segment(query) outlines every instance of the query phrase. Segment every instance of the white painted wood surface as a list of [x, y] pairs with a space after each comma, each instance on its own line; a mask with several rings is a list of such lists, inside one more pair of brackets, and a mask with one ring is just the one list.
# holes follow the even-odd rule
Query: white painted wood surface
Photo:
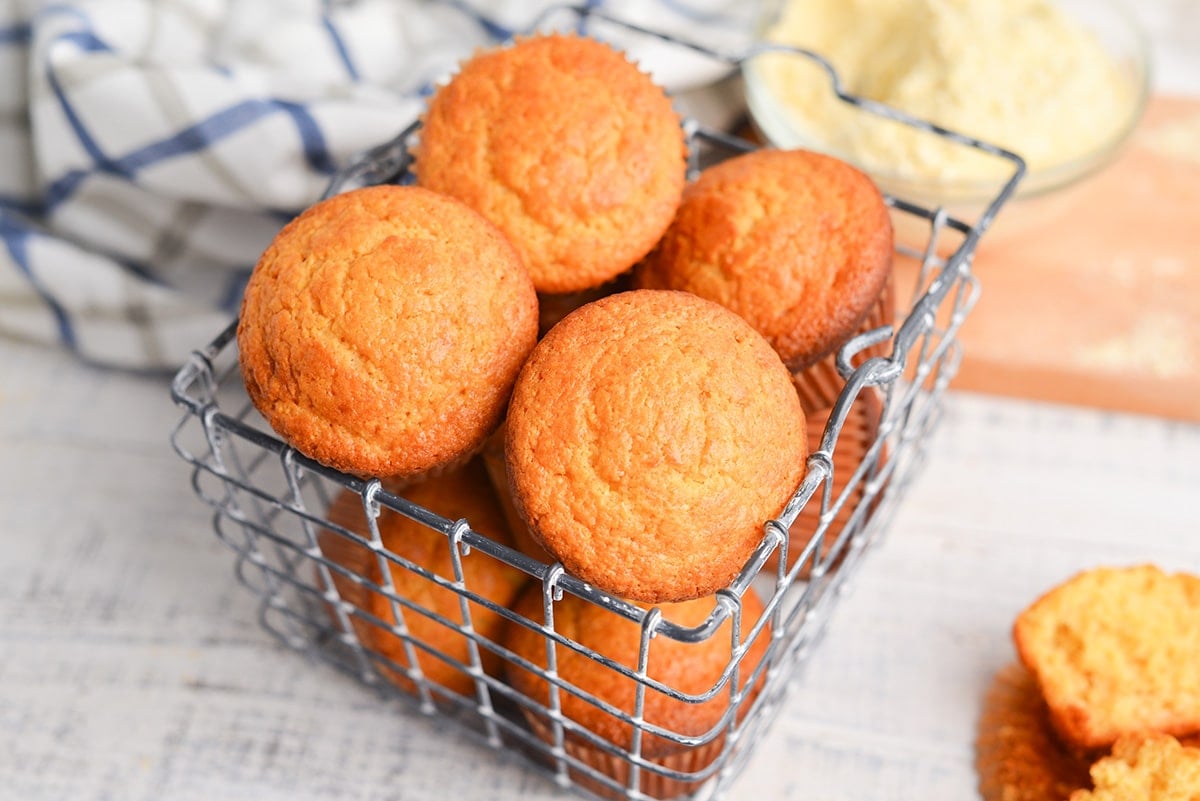
[[[560, 798], [550, 782], [497, 754], [460, 740], [451, 726], [384, 704], [351, 679], [281, 648], [256, 624], [254, 599], [233, 580], [231, 555], [210, 532], [208, 511], [191, 494], [186, 467], [169, 449], [166, 435], [177, 416], [163, 380], [138, 379], [83, 369], [63, 355], [0, 341], [3, 387], [0, 397], [0, 799], [315, 799]], [[971, 738], [980, 697], [992, 672], [1012, 658], [1008, 629], [1016, 612], [1044, 589], [1084, 566], [1147, 561], [1200, 573], [1200, 428], [1157, 420], [955, 394], [926, 466], [887, 538], [870, 554], [778, 721], [731, 790], [731, 798], [960, 799], [972, 796]]]
[[[547, 799], [564, 797], [551, 783], [515, 761], [461, 740], [452, 726], [382, 704], [353, 680], [283, 649], [256, 625], [254, 599], [234, 582], [231, 555], [210, 531], [209, 513], [191, 493], [186, 466], [171, 451], [166, 436], [177, 418], [165, 381], [90, 370], [59, 354], [0, 339], [0, 799], [149, 801], [395, 799]], [[779, 718], [730, 792], [730, 798], [958, 800], [975, 797], [971, 749], [980, 698], [993, 672], [1013, 658], [1008, 631], [1015, 614], [1042, 591], [1085, 566], [1155, 561], [1167, 568], [1200, 571], [1200, 428], [1153, 419], [954, 394], [925, 468], [884, 542], [869, 555]], [[1200, 92], [1200, 27], [1193, 3], [1161, 0], [1141, 9], [1159, 44], [1159, 83], [1172, 91]]]

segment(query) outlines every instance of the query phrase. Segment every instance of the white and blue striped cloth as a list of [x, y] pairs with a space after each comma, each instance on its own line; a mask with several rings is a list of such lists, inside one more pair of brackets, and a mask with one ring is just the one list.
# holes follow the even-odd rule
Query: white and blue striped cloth
[[[64, 346], [88, 363], [142, 370], [171, 369], [223, 327], [235, 314], [245, 280], [259, 253], [286, 220], [319, 197], [333, 171], [364, 149], [393, 137], [419, 114], [425, 94], [473, 50], [525, 29], [549, 3], [484, 0], [146, 0], [0, 0], [0, 336]], [[612, 0], [598, 4], [614, 16], [725, 50], [743, 45], [753, 4], [723, 0]], [[640, 62], [671, 88], [679, 89], [695, 78], [682, 62], [645, 53]]]

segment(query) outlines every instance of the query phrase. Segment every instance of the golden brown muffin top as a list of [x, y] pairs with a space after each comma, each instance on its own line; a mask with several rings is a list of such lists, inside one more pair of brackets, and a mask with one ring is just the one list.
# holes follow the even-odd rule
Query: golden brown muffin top
[[388, 185], [355, 190], [318, 203], [286, 225], [260, 258], [245, 290], [238, 330], [242, 375], [252, 401], [279, 435], [310, 458], [349, 473], [378, 476], [410, 476], [452, 463], [476, 449], [500, 421], [514, 379], [537, 336], [536, 293], [516, 251], [496, 228], [462, 203], [419, 188]]
[[[732, 618], [725, 621], [713, 635], [697, 643], [682, 643], [660, 634], [650, 642], [647, 677], [691, 697], [705, 694], [715, 687], [732, 658]], [[608, 609], [566, 593], [554, 606], [554, 630], [563, 636], [598, 653], [631, 670], [637, 670], [642, 628]], [[683, 736], [702, 737], [715, 727], [729, 708], [728, 684], [707, 701], [695, 703], [675, 699], [656, 689], [646, 687], [643, 711], [645, 722]], [[570, 684], [627, 713], [634, 712], [637, 682], [567, 646], [556, 645], [557, 675]], [[631, 745], [633, 727], [571, 692], [559, 692], [562, 714], [599, 736], [627, 750]], [[509, 622], [504, 639], [507, 648], [544, 669], [547, 665], [546, 640], [543, 633]], [[713, 597], [661, 605], [663, 618], [681, 626], [693, 627], [703, 623], [715, 608]], [[549, 704], [549, 686], [534, 674], [510, 662], [506, 674], [513, 688], [544, 705]], [[744, 689], [765, 654], [770, 640], [770, 626], [764, 626], [747, 650], [739, 666], [739, 690]], [[763, 612], [763, 605], [751, 589], [742, 598], [740, 641], [745, 642]], [[513, 611], [536, 622], [543, 621], [542, 587], [532, 585], [517, 601]], [[660, 757], [684, 748], [662, 736], [650, 735], [643, 738], [642, 755], [648, 758]], [[742, 701], [739, 719], [762, 686], [760, 681]]]
[[838, 159], [804, 150], [761, 150], [738, 156], [706, 170], [686, 188], [674, 221], [654, 252], [635, 271], [635, 287], [687, 290], [736, 311], [770, 341], [790, 369], [802, 369], [832, 351], [852, 335], [880, 295], [891, 270], [894, 243], [890, 217], [882, 195], [868, 176]]
[[419, 184], [464, 200], [503, 230], [522, 254], [539, 291], [563, 294], [601, 285], [633, 265], [649, 251], [671, 221], [685, 181], [686, 157], [681, 121], [664, 92], [614, 48], [593, 39], [567, 34], [549, 34], [520, 39], [514, 45], [478, 52], [431, 99], [423, 123], [414, 169]]
[[1056, 586], [1020, 613], [1014, 625], [1013, 636], [1019, 656], [1038, 681], [1057, 731], [1066, 742], [1080, 750], [1109, 746], [1122, 735], [1150, 731], [1179, 735], [1200, 731], [1200, 595], [1200, 577], [1184, 573], [1168, 574], [1152, 564], [1117, 568], [1104, 567], [1087, 570]]
[[533, 351], [516, 384], [506, 424], [505, 454], [516, 507], [542, 546], [577, 577], [613, 594], [649, 603], [685, 600], [707, 595], [726, 585], [739, 571], [763, 535], [763, 523], [780, 513], [802, 479], [806, 454], [805, 420], [788, 372], [770, 346], [740, 318], [720, 306], [687, 293], [643, 290], [616, 294], [579, 308], [553, 327]]

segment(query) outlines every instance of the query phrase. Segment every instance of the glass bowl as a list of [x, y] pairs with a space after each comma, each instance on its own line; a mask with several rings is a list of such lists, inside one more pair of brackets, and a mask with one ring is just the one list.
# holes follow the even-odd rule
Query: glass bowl
[[[1148, 99], [1149, 51], [1146, 37], [1133, 15], [1117, 0], [1054, 0], [1051, 6], [1075, 28], [1084, 30], [1099, 45], [1112, 68], [1102, 81], [1092, 81], [1094, 91], [1111, 85], [1111, 95], [1102, 94], [1110, 122], [1104, 127], [1089, 119], [1080, 135], [1060, 141], [1056, 153], [1046, 138], [1062, 135], [1067, 126], [1037, 132], [1027, 140], [1047, 152], [1033, 156], [998, 135], [1006, 126], [979, 119], [967, 138], [947, 131], [925, 131], [894, 120], [897, 112], [921, 118], [921, 111], [857, 98], [870, 92], [854, 84], [880, 83], [863, 69], [843, 80], [835, 57], [775, 41], [774, 29], [788, 5], [801, 0], [768, 1], [758, 24], [759, 44], [743, 65], [746, 99], [753, 124], [770, 145], [787, 148], [802, 147], [828, 153], [865, 169], [887, 194], [931, 207], [941, 207], [972, 224], [1017, 170], [1015, 161], [996, 152], [1006, 147], [1026, 161], [1027, 171], [1015, 190], [1016, 199], [1045, 195], [1080, 180], [1108, 162], [1134, 130]], [[843, 17], [839, 24], [880, 38], [884, 46], [870, 52], [894, 70], [887, 79], [897, 86], [896, 68], [906, 81], [904, 57], [915, 58], [948, 74], [918, 75], [916, 86], [938, 86], [950, 82], [962, 94], [962, 86], [972, 86], [979, 96], [1020, 93], [1014, 98], [996, 97], [1001, 110], [1030, 101], [1036, 94], [1021, 81], [1035, 82], [1043, 72], [1036, 59], [1055, 59], [1066, 50], [1046, 47], [999, 53], [989, 63], [978, 48], [993, 31], [954, 30], [955, 41], [949, 41], [948, 29], [929, 16], [924, 26], [907, 31], [885, 28], [887, 20]], [[1044, 27], [1015, 31], [1027, 41], [1045, 44]], [[1095, 116], [1094, 105], [1060, 113]], [[850, 1], [837, 7], [852, 15], [863, 3]], [[1028, 133], [1006, 119], [1008, 132]], [[981, 63], [993, 71], [973, 73]], [[916, 9], [929, 7], [920, 0], [912, 0]], [[966, 74], [952, 75], [949, 70], [968, 70]], [[963, 56], [958, 60], [946, 56], [957, 52]]]

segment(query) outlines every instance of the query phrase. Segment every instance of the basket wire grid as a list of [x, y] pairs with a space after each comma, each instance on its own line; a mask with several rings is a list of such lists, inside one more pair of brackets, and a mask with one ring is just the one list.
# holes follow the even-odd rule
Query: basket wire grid
[[[592, 9], [563, 9], [576, 29], [601, 38], [648, 36], [726, 63], [732, 69], [763, 52], [792, 51], [826, 66], [835, 94], [870, 115], [882, 115], [1012, 162], [1013, 174], [973, 225], [896, 197], [886, 198], [895, 215], [920, 225], [923, 242], [898, 245], [898, 254], [917, 263], [907, 312], [897, 325], [860, 334], [843, 345], [836, 360], [845, 385], [808, 460], [806, 477], [778, 519], [764, 522], [762, 540], [735, 581], [711, 598], [711, 612], [696, 626], [672, 619], [670, 608], [642, 608], [585, 584], [569, 574], [473, 529], [469, 520], [448, 518], [405, 498], [403, 489], [339, 473], [296, 452], [274, 434], [248, 400], [238, 372], [235, 323], [184, 364], [172, 384], [173, 399], [185, 410], [171, 437], [175, 451], [190, 464], [194, 493], [213, 509], [214, 533], [236, 553], [236, 577], [258, 597], [260, 622], [279, 641], [348, 673], [387, 697], [404, 699], [425, 714], [448, 715], [488, 747], [519, 754], [563, 786], [595, 798], [717, 797], [737, 774], [776, 714], [866, 548], [884, 532], [924, 457], [926, 442], [941, 417], [941, 397], [962, 358], [956, 333], [979, 296], [971, 261], [976, 242], [1024, 174], [1017, 156], [843, 92], [832, 69], [815, 53], [767, 44], [739, 54], [722, 54], [674, 37], [621, 22]], [[555, 613], [567, 594], [637, 628], [636, 660], [624, 663], [561, 634], [555, 627]], [[665, 641], [698, 647], [718, 645], [729, 655], [719, 676], [703, 692], [685, 692], [656, 678], [650, 664]], [[416, 125], [366, 153], [336, 176], [327, 195], [374, 183], [407, 182]], [[488, 560], [520, 572], [541, 592], [541, 615], [522, 616], [474, 587], [463, 567], [467, 560]], [[438, 572], [388, 548], [379, 525], [382, 514], [402, 516], [442, 535], [451, 569]], [[575, 685], [556, 669], [567, 654], [577, 654], [633, 687], [631, 704], [614, 704]], [[753, 143], [687, 119], [690, 178], [710, 163], [756, 148]], [[723, 704], [719, 721], [703, 732], [678, 731], [646, 716], [647, 706], [660, 696], [683, 705]], [[877, 399], [877, 418], [860, 460], [839, 473], [835, 458], [846, 422], [866, 395]], [[484, 615], [535, 632], [545, 641], [544, 665], [509, 650], [503, 638], [478, 631]], [[627, 743], [600, 736], [563, 711], [576, 698], [619, 722], [629, 734]], [[456, 598], [449, 613], [396, 588], [395, 575], [403, 575]], [[469, 677], [470, 693], [452, 692], [426, 675], [426, 665], [445, 663]], [[544, 700], [521, 694], [490, 663], [533, 674], [546, 691]], [[454, 634], [467, 648], [455, 656], [412, 630], [431, 624]], [[336, 497], [355, 493], [362, 516], [351, 525], [326, 515]], [[357, 569], [329, 555], [330, 537], [368, 557]], [[705, 756], [691, 765], [652, 754], [654, 743]], [[802, 539], [788, 534], [804, 511], [819, 513]], [[361, 601], [360, 592], [386, 599], [383, 617]], [[747, 609], [746, 593], [761, 598], [761, 615]], [[547, 17], [539, 27], [564, 28]], [[380, 650], [384, 638], [400, 649]]]

